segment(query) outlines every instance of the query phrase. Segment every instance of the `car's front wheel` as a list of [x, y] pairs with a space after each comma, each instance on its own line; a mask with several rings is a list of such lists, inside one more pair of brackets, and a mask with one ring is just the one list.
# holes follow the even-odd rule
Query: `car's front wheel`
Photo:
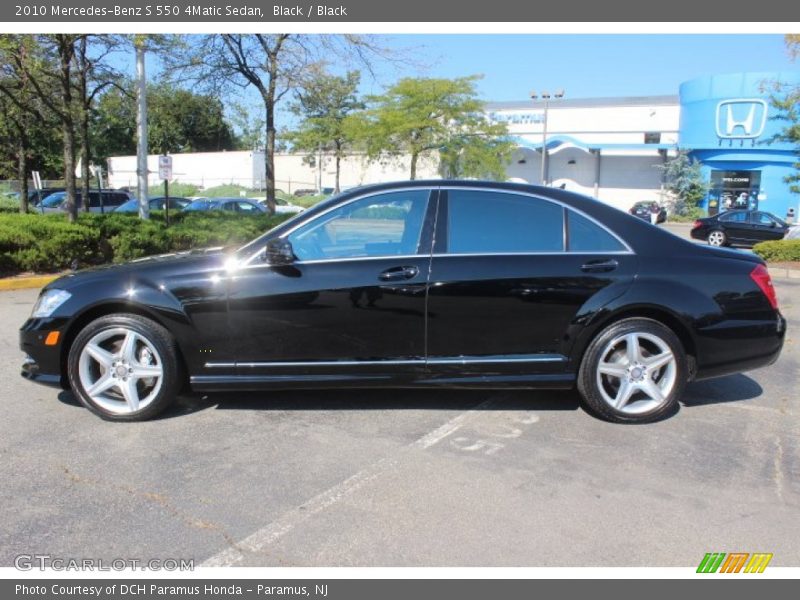
[[88, 409], [105, 419], [116, 421], [136, 421], [152, 418], [172, 403], [180, 387], [180, 371], [175, 342], [167, 330], [150, 319], [130, 314], [113, 314], [91, 321], [76, 337], [68, 355], [68, 377], [73, 392]]
[[726, 234], [721, 230], [714, 230], [709, 233], [707, 240], [709, 245], [718, 247], [726, 245], [727, 241]]
[[610, 421], [634, 423], [652, 422], [670, 415], [678, 409], [678, 402], [687, 381], [687, 360], [681, 342], [672, 331], [657, 321], [643, 318], [630, 318], [615, 323], [603, 330], [591, 343], [584, 356], [578, 375], [578, 389], [591, 411]]

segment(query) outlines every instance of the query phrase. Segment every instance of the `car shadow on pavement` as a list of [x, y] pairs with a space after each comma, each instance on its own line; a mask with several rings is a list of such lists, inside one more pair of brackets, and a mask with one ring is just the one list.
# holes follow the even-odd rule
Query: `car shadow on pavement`
[[729, 376], [707, 380], [692, 382], [687, 385], [681, 403], [685, 408], [690, 408], [722, 403], [751, 400], [760, 397], [763, 393], [763, 389], [760, 384], [745, 374], [735, 374]]
[[160, 418], [171, 418], [212, 408], [222, 410], [280, 411], [355, 410], [442, 410], [463, 411], [477, 408], [488, 411], [497, 410], [577, 410], [581, 404], [576, 391], [532, 390], [433, 390], [385, 389], [338, 390], [248, 392], [182, 395]]

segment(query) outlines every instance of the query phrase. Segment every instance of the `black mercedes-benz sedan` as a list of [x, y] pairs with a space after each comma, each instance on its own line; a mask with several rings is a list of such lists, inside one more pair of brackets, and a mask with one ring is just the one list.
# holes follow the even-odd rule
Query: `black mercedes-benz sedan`
[[729, 210], [710, 217], [702, 218], [695, 221], [690, 234], [692, 238], [706, 241], [713, 246], [724, 246], [729, 245], [752, 246], [760, 242], [783, 239], [789, 229], [789, 225], [779, 218], [772, 214], [764, 211]]
[[87, 408], [106, 419], [124, 421], [147, 419], [164, 410], [183, 387], [201, 392], [344, 387], [502, 387], [568, 389], [576, 386], [591, 412], [617, 422], [654, 421], [675, 411], [686, 382], [757, 368], [774, 362], [780, 355], [786, 328], [765, 263], [748, 253], [696, 245], [595, 200], [561, 190], [515, 184], [447, 180], [391, 183], [351, 190], [312, 207], [230, 254], [208, 251], [154, 257], [63, 276], [45, 287], [21, 333], [21, 347], [27, 355], [22, 372], [28, 379], [70, 388]]

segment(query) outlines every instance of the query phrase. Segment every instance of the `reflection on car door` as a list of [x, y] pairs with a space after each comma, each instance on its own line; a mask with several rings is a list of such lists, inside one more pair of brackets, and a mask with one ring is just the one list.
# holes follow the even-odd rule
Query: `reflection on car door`
[[750, 213], [751, 235], [751, 242], [756, 243], [763, 241], [782, 239], [784, 234], [784, 228], [768, 214], [761, 211]]
[[305, 374], [312, 378], [346, 378], [349, 374], [379, 378], [399, 373], [412, 373], [424, 366], [425, 301], [436, 199], [432, 189], [415, 188], [365, 196], [323, 213], [285, 235], [292, 245], [297, 261], [287, 266], [271, 266], [258, 261], [243, 269], [230, 281], [230, 316], [239, 372], [267, 382], [283, 373]]
[[620, 293], [632, 281], [636, 271], [636, 258], [618, 238], [587, 217], [554, 202], [531, 196], [503, 191], [451, 189], [442, 192], [436, 230], [436, 243], [432, 260], [429, 299], [428, 364], [432, 374], [444, 380], [497, 373], [555, 374], [563, 372], [568, 351], [570, 325], [580, 312], [595, 304], [601, 305]]

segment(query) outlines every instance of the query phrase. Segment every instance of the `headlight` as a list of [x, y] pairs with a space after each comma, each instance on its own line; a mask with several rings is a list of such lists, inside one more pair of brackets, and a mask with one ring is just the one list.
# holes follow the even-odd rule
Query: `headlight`
[[57, 289], [51, 289], [41, 294], [33, 309], [32, 318], [48, 317], [60, 306], [71, 297], [70, 293], [66, 291]]

